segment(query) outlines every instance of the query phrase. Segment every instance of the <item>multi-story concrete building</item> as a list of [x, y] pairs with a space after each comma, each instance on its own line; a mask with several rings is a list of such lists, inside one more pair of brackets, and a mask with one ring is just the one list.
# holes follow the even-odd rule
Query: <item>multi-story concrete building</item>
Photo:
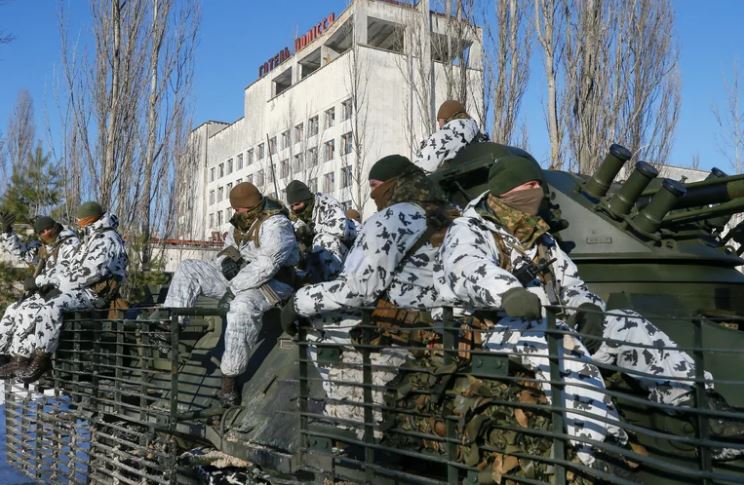
[[434, 127], [435, 110], [448, 94], [467, 86], [469, 112], [478, 120], [482, 100], [481, 33], [478, 28], [430, 10], [428, 0], [412, 4], [390, 0], [355, 0], [346, 10], [337, 15], [319, 10], [318, 21], [293, 43], [293, 54], [289, 47], [277, 46], [278, 54], [258, 67], [258, 78], [244, 89], [244, 116], [231, 123], [207, 121], [192, 130], [191, 152], [178, 163], [178, 227], [176, 237], [201, 240], [215, 238], [232, 216], [228, 195], [232, 187], [243, 181], [250, 181], [266, 194], [284, 199], [283, 190], [292, 179], [301, 179], [314, 190], [331, 194], [346, 205], [371, 211], [365, 179], [371, 164], [381, 157], [393, 153], [412, 155], [419, 143]]

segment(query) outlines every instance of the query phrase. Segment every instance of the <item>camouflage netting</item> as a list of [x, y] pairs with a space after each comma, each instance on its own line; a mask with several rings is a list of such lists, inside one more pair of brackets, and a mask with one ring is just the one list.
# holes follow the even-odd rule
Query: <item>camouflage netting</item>
[[[384, 402], [388, 408], [405, 409], [409, 413], [383, 412], [384, 444], [391, 447], [411, 449], [447, 457], [445, 416], [457, 417], [457, 436], [461, 437], [457, 450], [457, 461], [479, 470], [478, 483], [516, 483], [508, 478], [515, 477], [550, 482], [554, 474], [552, 465], [543, 461], [518, 458], [514, 454], [551, 458], [553, 439], [527, 432], [531, 430], [551, 432], [551, 415], [545, 411], [501, 403], [520, 403], [524, 405], [547, 405], [547, 399], [533, 380], [534, 375], [521, 373], [507, 380], [489, 380], [463, 375], [455, 365], [445, 366], [440, 359], [427, 356], [411, 360], [404, 365], [404, 369], [389, 386]], [[567, 477], [570, 483], [581, 485], [594, 483], [588, 478], [569, 472]], [[572, 448], [566, 445], [567, 459], [579, 463]], [[421, 433], [432, 435], [431, 439], [421, 438], [406, 433]]]

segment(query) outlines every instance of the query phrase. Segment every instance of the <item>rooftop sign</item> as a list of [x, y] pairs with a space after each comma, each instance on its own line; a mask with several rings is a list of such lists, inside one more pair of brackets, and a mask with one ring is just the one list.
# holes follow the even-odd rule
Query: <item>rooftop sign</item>
[[295, 52], [298, 52], [303, 49], [332, 26], [335, 21], [335, 15], [333, 12], [312, 27], [307, 33], [295, 39]]
[[[295, 49], [295, 53], [303, 49], [330, 28], [335, 23], [335, 13], [330, 13], [329, 15], [313, 26], [303, 35], [296, 38], [294, 43]], [[259, 66], [259, 77], [263, 77], [291, 57], [290, 49], [286, 47], [275, 55]]]

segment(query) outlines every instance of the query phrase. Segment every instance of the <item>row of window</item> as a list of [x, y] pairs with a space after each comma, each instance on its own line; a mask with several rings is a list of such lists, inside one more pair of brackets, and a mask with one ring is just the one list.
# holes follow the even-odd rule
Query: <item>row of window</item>
[[[256, 160], [263, 160], [265, 156], [265, 143], [261, 142], [254, 148], [247, 150], [245, 154], [241, 153], [235, 157], [237, 166], [234, 166], [234, 159], [232, 158], [210, 169], [209, 181], [211, 182], [230, 174], [235, 170], [240, 170], [254, 162], [254, 155]], [[291, 134], [289, 129], [280, 134], [280, 149], [287, 149], [292, 142], [297, 143], [308, 137], [317, 136], [319, 129], [319, 119], [317, 115], [308, 120], [306, 134], [304, 123], [300, 123], [294, 127]], [[332, 127], [335, 123], [336, 111], [334, 107], [324, 111], [324, 130]], [[351, 98], [341, 103], [341, 111], [342, 121], [350, 119], [353, 111]], [[347, 154], [351, 152], [351, 133], [342, 136], [342, 154]], [[268, 150], [272, 155], [277, 153], [277, 136], [268, 139]], [[334, 144], [332, 139], [330, 145], [330, 158], [325, 158], [330, 161], [333, 157]], [[327, 148], [329, 142], [325, 142]]]
[[[248, 175], [245, 180], [256, 185], [260, 190], [266, 184], [272, 184], [273, 182], [270, 171], [266, 172], [262, 169], [255, 173]], [[209, 206], [213, 205], [227, 199], [234, 183], [230, 183], [209, 192]], [[351, 186], [353, 182], [353, 171], [351, 166], [343, 166], [340, 171], [340, 184], [339, 188], [343, 189]], [[329, 172], [323, 175], [322, 184], [322, 192], [330, 193], [336, 190], [334, 172]], [[318, 192], [318, 180], [316, 176], [308, 180], [307, 185], [312, 192]], [[288, 164], [282, 164], [280, 170], [280, 178], [286, 178], [289, 174], [289, 169]], [[235, 180], [236, 185], [242, 182], [242, 178]]]
[[[279, 162], [278, 170], [280, 179], [284, 179], [290, 176], [290, 174], [297, 174], [317, 166], [318, 164], [318, 149], [314, 147], [307, 150], [307, 157], [302, 153], [295, 155], [290, 163], [290, 159], [285, 159]], [[274, 182], [271, 176], [271, 170], [261, 169], [254, 174], [249, 174], [245, 180], [259, 187], [265, 183], [265, 179], [268, 179], [268, 183]], [[219, 187], [215, 190], [210, 190], [209, 197], [209, 204], [211, 205], [224, 199], [228, 194], [233, 185], [231, 182], [223, 186]], [[341, 154], [346, 155], [351, 154], [353, 150], [353, 140], [351, 132], [344, 134], [341, 138]], [[323, 148], [323, 158], [324, 162], [330, 161], [335, 158], [335, 140], [329, 140], [324, 143]], [[241, 178], [235, 183], [239, 183], [244, 180]], [[344, 188], [350, 184], [342, 185]], [[269, 175], [266, 178], [264, 174]]]

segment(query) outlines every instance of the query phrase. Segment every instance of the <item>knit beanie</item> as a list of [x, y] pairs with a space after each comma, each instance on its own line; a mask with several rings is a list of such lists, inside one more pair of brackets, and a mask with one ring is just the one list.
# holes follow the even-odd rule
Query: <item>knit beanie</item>
[[306, 184], [298, 180], [293, 180], [287, 185], [286, 190], [286, 195], [289, 206], [298, 202], [306, 201], [314, 198], [314, 194], [310, 191]]
[[488, 182], [488, 187], [491, 194], [495, 196], [499, 196], [524, 183], [535, 180], [544, 185], [544, 180], [542, 170], [537, 161], [525, 152], [523, 153], [527, 156], [511, 155], [497, 157], [494, 163], [489, 169]]
[[259, 190], [250, 182], [243, 182], [238, 184], [230, 191], [229, 196], [231, 206], [233, 209], [246, 208], [252, 208], [258, 205], [263, 199], [263, 197]]
[[445, 100], [440, 107], [437, 114], [437, 120], [443, 119], [443, 120], [447, 121], [459, 114], [467, 114], [465, 106], [460, 102], [456, 100]]
[[89, 201], [82, 204], [79, 208], [76, 215], [77, 219], [100, 218], [104, 213], [102, 206], [97, 202], [93, 201]]
[[371, 168], [369, 173], [368, 180], [378, 180], [383, 182], [400, 175], [409, 170], [417, 168], [407, 157], [400, 155], [389, 155], [378, 160]]
[[34, 225], [34, 231], [37, 235], [46, 230], [56, 227], [56, 221], [50, 217], [46, 216], [40, 216], [35, 219]]

